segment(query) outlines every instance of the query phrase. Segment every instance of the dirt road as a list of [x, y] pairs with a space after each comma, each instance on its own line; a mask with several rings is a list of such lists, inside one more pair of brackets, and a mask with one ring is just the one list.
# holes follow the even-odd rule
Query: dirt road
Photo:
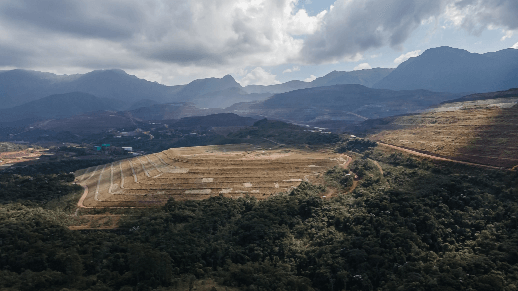
[[[80, 208], [95, 208], [93, 207], [88, 207], [84, 206], [84, 201], [86, 198], [88, 194], [88, 186], [86, 185], [80, 185], [84, 188], [84, 192], [83, 194], [78, 202], [77, 206]], [[76, 217], [77, 215], [77, 210], [76, 212]]]
[[450, 159], [423, 153], [417, 151], [388, 144], [383, 143], [381, 142], [377, 142], [378, 144], [379, 145], [394, 149], [400, 151], [414, 155], [422, 157], [425, 157], [434, 160], [452, 162], [454, 163], [466, 165], [480, 167], [494, 169], [504, 169], [506, 168], [492, 166], [481, 164], [467, 162]]

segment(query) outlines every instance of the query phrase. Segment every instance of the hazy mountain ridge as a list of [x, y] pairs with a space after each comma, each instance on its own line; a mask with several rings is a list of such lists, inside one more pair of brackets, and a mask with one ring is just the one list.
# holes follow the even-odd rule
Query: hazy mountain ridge
[[64, 90], [85, 92], [103, 98], [110, 98], [119, 100], [125, 102], [121, 105], [121, 109], [126, 107], [132, 103], [136, 102], [143, 99], [150, 99], [159, 102], [168, 102], [173, 94], [182, 88], [178, 86], [167, 86], [153, 82], [148, 81], [126, 73], [122, 70], [102, 70], [100, 71], [93, 71], [83, 75], [76, 80], [64, 86]]
[[0, 108], [8, 108], [41, 98], [48, 96], [54, 93], [65, 93], [63, 92], [57, 92], [54, 88], [56, 82], [63, 82], [68, 81], [65, 75], [63, 77], [49, 73], [15, 69], [17, 70], [4, 71], [0, 73], [0, 97], [2, 102], [0, 102]]
[[211, 78], [195, 80], [187, 85], [167, 86], [141, 79], [135, 76], [128, 74], [122, 70], [98, 70], [83, 74], [69, 76], [65, 75], [61, 76], [50, 73], [24, 70], [13, 70], [0, 73], [0, 108], [11, 108], [52, 95], [74, 92], [84, 92], [98, 97], [118, 100], [121, 102], [116, 106], [116, 110], [124, 110], [134, 108], [133, 104], [144, 102], [144, 106], [154, 103], [187, 102], [192, 102], [201, 107], [225, 107], [233, 105], [229, 102], [242, 102], [267, 99], [271, 94], [251, 95], [242, 90], [241, 85], [234, 80], [232, 76], [228, 75], [222, 78]]
[[222, 113], [222, 109], [201, 109], [197, 107], [191, 103], [186, 103], [178, 102], [180, 103], [157, 104], [147, 107], [143, 107], [133, 110], [127, 112], [132, 116], [139, 119], [146, 120], [156, 120], [179, 119], [184, 117], [197, 116], [201, 116], [218, 113]]
[[311, 82], [312, 87], [329, 86], [343, 84], [357, 84], [362, 85], [368, 87], [372, 87], [376, 83], [381, 80], [388, 75], [395, 69], [392, 68], [374, 68], [370, 69], [358, 70], [348, 72], [344, 71], [334, 71], [322, 77], [318, 78]]
[[203, 116], [184, 117], [171, 125], [178, 128], [182, 127], [185, 128], [203, 128], [218, 127], [241, 126], [250, 126], [254, 124], [257, 120], [249, 117], [244, 117], [231, 113], [221, 113], [217, 114], [214, 114]]
[[437, 92], [472, 93], [481, 93], [505, 90], [518, 86], [518, 49], [509, 49], [483, 54], [471, 53], [465, 50], [448, 47], [439, 47], [427, 50], [418, 57], [411, 58], [400, 64], [393, 72], [372, 86], [377, 89], [408, 90], [423, 89]]
[[480, 93], [467, 95], [460, 98], [443, 102], [440, 104], [448, 103], [461, 102], [468, 101], [485, 100], [492, 99], [505, 98], [509, 98], [518, 97], [518, 88], [511, 88], [511, 89], [503, 91], [492, 92], [484, 93]]
[[127, 130], [132, 130], [137, 127], [141, 120], [136, 119], [126, 112], [104, 111], [97, 111], [88, 113], [76, 115], [66, 118], [60, 119], [48, 120], [34, 124], [35, 129], [50, 131], [57, 133], [58, 132], [65, 132], [67, 131], [73, 134], [80, 134], [78, 135], [99, 133], [111, 129], [120, 128], [124, 128]]
[[231, 88], [242, 88], [240, 84], [236, 82], [234, 78], [229, 75], [227, 75], [222, 78], [213, 78], [197, 79], [184, 86], [177, 94], [181, 101], [186, 101], [190, 98], [194, 96], [199, 96], [204, 95], [211, 92], [215, 92], [225, 90]]
[[302, 89], [285, 93], [277, 94], [265, 101], [254, 103], [243, 103], [232, 106], [228, 110], [237, 114], [252, 116], [264, 116], [275, 119], [304, 123], [310, 123], [325, 120], [337, 120], [355, 123], [370, 119], [410, 113], [419, 112], [431, 106], [447, 100], [458, 98], [460, 94], [440, 93], [423, 90], [410, 90], [398, 91], [382, 89], [374, 89], [359, 85], [336, 85], [331, 86]]
[[63, 118], [94, 111], [107, 110], [114, 110], [118, 107], [117, 105], [118, 101], [116, 100], [105, 98], [100, 98], [87, 93], [77, 92], [71, 92], [73, 93], [57, 94], [48, 96], [22, 105], [7, 109], [0, 109], [0, 122], [10, 122], [25, 119], [31, 119], [35, 120], [53, 118]]
[[118, 109], [122, 109], [141, 99], [151, 99], [161, 102], [166, 102], [174, 92], [181, 88], [175, 87], [170, 87], [138, 78], [130, 75], [121, 70], [102, 70], [94, 71], [81, 75], [62, 76], [48, 73], [24, 70], [12, 70], [0, 74], [0, 108], [8, 108], [12, 107], [43, 98], [50, 95], [74, 92], [81, 92], [91, 94], [101, 98], [117, 99], [123, 102]]
[[395, 69], [389, 68], [372, 68], [374, 69], [369, 69], [345, 72], [347, 71], [333, 71], [310, 82], [306, 82], [295, 80], [280, 84], [264, 86], [265, 85], [250, 85], [245, 87], [244, 90], [249, 93], [270, 93], [275, 94], [284, 93], [295, 90], [318, 87], [325, 86], [329, 86], [341, 84], [358, 84], [370, 87], [391, 73]]
[[231, 87], [223, 90], [207, 93], [203, 95], [191, 97], [193, 98], [185, 100], [193, 103], [197, 106], [205, 108], [225, 108], [231, 106], [236, 103], [244, 102], [262, 101], [273, 95], [269, 93], [253, 93], [249, 94], [240, 87]]
[[[394, 100], [385, 100], [381, 103], [371, 102], [379, 91], [369, 91], [366, 96], [353, 86], [330, 89], [316, 89], [354, 83], [377, 89], [388, 89], [393, 91], [421, 89], [436, 92], [493, 92], [518, 86], [518, 50], [510, 49], [484, 54], [476, 54], [463, 50], [445, 47], [426, 50], [422, 55], [405, 61], [396, 69], [379, 68], [347, 72], [334, 71], [311, 82], [291, 81], [281, 84], [267, 86], [251, 85], [243, 87], [230, 75], [219, 78], [197, 79], [185, 85], [167, 86], [144, 80], [120, 70], [97, 70], [85, 74], [65, 75], [23, 70], [0, 71], [0, 108], [11, 108], [21, 106], [13, 111], [6, 111], [0, 121], [11, 122], [18, 120], [37, 120], [41, 118], [60, 118], [70, 116], [70, 111], [79, 114], [86, 112], [73, 108], [79, 105], [65, 102], [53, 107], [45, 104], [33, 105], [27, 103], [53, 95], [74, 92], [83, 92], [90, 95], [90, 100], [79, 107], [89, 108], [89, 102], [95, 103], [91, 110], [129, 110], [147, 120], [167, 119], [224, 112], [234, 112], [254, 116], [263, 115], [287, 118], [283, 102], [292, 106], [289, 120], [297, 114], [296, 120], [356, 120], [408, 113], [445, 101], [450, 98], [425, 101], [418, 98], [407, 104], [401, 92], [393, 95]], [[345, 95], [356, 96], [366, 103], [357, 108], [357, 100], [347, 98], [347, 106], [341, 103], [339, 90]], [[322, 95], [325, 105], [336, 104], [329, 107], [321, 107], [318, 100], [310, 101], [305, 97], [317, 93]], [[179, 109], [171, 103], [191, 103]], [[272, 112], [266, 112], [265, 106]]]
[[268, 86], [248, 86], [244, 88], [231, 76], [227, 75], [222, 78], [209, 78], [195, 80], [186, 85], [170, 86], [161, 85], [155, 82], [150, 82], [128, 74], [121, 70], [97, 70], [85, 74], [67, 75], [58, 75], [50, 73], [24, 70], [13, 70], [0, 73], [0, 97], [2, 101], [0, 108], [11, 108], [52, 95], [74, 92], [82, 92], [93, 95], [99, 98], [119, 100], [114, 107], [103, 108], [107, 110], [121, 110], [134, 109], [159, 103], [182, 102], [191, 102], [201, 108], [224, 108], [242, 102], [262, 101], [273, 95], [268, 91], [277, 92], [284, 92], [309, 87], [333, 85], [337, 83], [372, 83], [374, 79], [380, 79], [382, 75], [386, 75], [392, 69], [374, 69], [350, 72], [333, 72], [310, 83], [299, 81], [290, 81], [283, 84]]

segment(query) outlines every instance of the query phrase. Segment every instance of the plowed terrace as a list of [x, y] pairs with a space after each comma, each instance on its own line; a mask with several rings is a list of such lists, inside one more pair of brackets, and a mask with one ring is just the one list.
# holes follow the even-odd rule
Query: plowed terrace
[[80, 207], [145, 207], [163, 205], [171, 196], [178, 200], [197, 200], [219, 195], [236, 198], [247, 195], [262, 199], [297, 186], [303, 181], [317, 181], [319, 176], [334, 165], [345, 165], [347, 157], [333, 153], [319, 152], [308, 152], [290, 149], [260, 151], [250, 145], [235, 145], [231, 146], [212, 146], [170, 149], [159, 153], [136, 157], [108, 164], [81, 170], [76, 172], [77, 182], [89, 190], [80, 202]]
[[417, 115], [399, 117], [390, 125], [404, 128], [397, 130], [389, 130], [370, 136], [371, 139], [395, 146], [403, 147], [471, 163], [509, 168], [518, 167], [518, 105], [515, 105], [518, 98], [508, 99], [503, 100], [509, 103], [495, 104], [479, 104], [485, 102], [498, 102], [499, 100], [487, 100], [449, 104], [430, 112]]

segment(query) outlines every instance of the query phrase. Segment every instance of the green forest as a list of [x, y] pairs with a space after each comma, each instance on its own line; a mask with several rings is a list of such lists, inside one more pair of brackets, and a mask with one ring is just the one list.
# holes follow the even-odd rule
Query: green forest
[[[351, 193], [352, 180], [349, 170], [334, 168], [326, 173], [323, 186], [304, 182], [297, 188], [261, 201], [248, 197], [236, 199], [214, 197], [206, 200], [181, 202], [171, 199], [160, 209], [128, 209], [117, 230], [72, 231], [67, 228], [82, 189], [71, 183], [74, 166], [53, 164], [26, 167], [0, 173], [0, 290], [291, 290], [518, 290], [518, 173], [510, 171], [485, 169], [447, 163], [437, 164], [398, 153], [385, 152], [368, 142], [352, 141], [335, 145], [337, 152], [347, 152], [355, 158], [349, 169], [358, 176], [358, 185]], [[337, 188], [339, 195], [322, 199], [327, 186]], [[78, 169], [91, 165], [78, 165]]]

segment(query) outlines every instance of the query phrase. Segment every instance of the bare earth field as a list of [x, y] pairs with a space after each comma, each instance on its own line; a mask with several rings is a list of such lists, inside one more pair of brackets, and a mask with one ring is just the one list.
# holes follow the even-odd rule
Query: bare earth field
[[498, 100], [488, 101], [467, 102], [448, 104], [423, 114], [411, 116], [403, 116], [395, 120], [392, 124], [405, 129], [383, 131], [368, 138], [388, 144], [412, 149], [458, 160], [474, 163], [508, 168], [512, 168], [518, 165], [518, 108], [514, 99], [506, 99], [506, 103], [498, 103]]
[[44, 152], [39, 150], [35, 150], [30, 148], [29, 149], [20, 151], [10, 152], [1, 152], [0, 155], [0, 169], [3, 167], [7, 167], [18, 163], [30, 161], [34, 160], [40, 157]]
[[145, 207], [162, 206], [171, 196], [178, 200], [198, 200], [220, 195], [234, 198], [243, 197], [247, 195], [262, 199], [297, 186], [303, 181], [318, 181], [320, 176], [328, 169], [337, 165], [345, 165], [349, 157], [329, 152], [314, 152], [292, 149], [261, 150], [251, 145], [226, 145], [224, 146], [209, 146], [171, 149], [158, 153], [128, 159], [77, 171], [76, 182], [88, 189], [79, 202], [79, 206], [88, 208], [107, 207]]

